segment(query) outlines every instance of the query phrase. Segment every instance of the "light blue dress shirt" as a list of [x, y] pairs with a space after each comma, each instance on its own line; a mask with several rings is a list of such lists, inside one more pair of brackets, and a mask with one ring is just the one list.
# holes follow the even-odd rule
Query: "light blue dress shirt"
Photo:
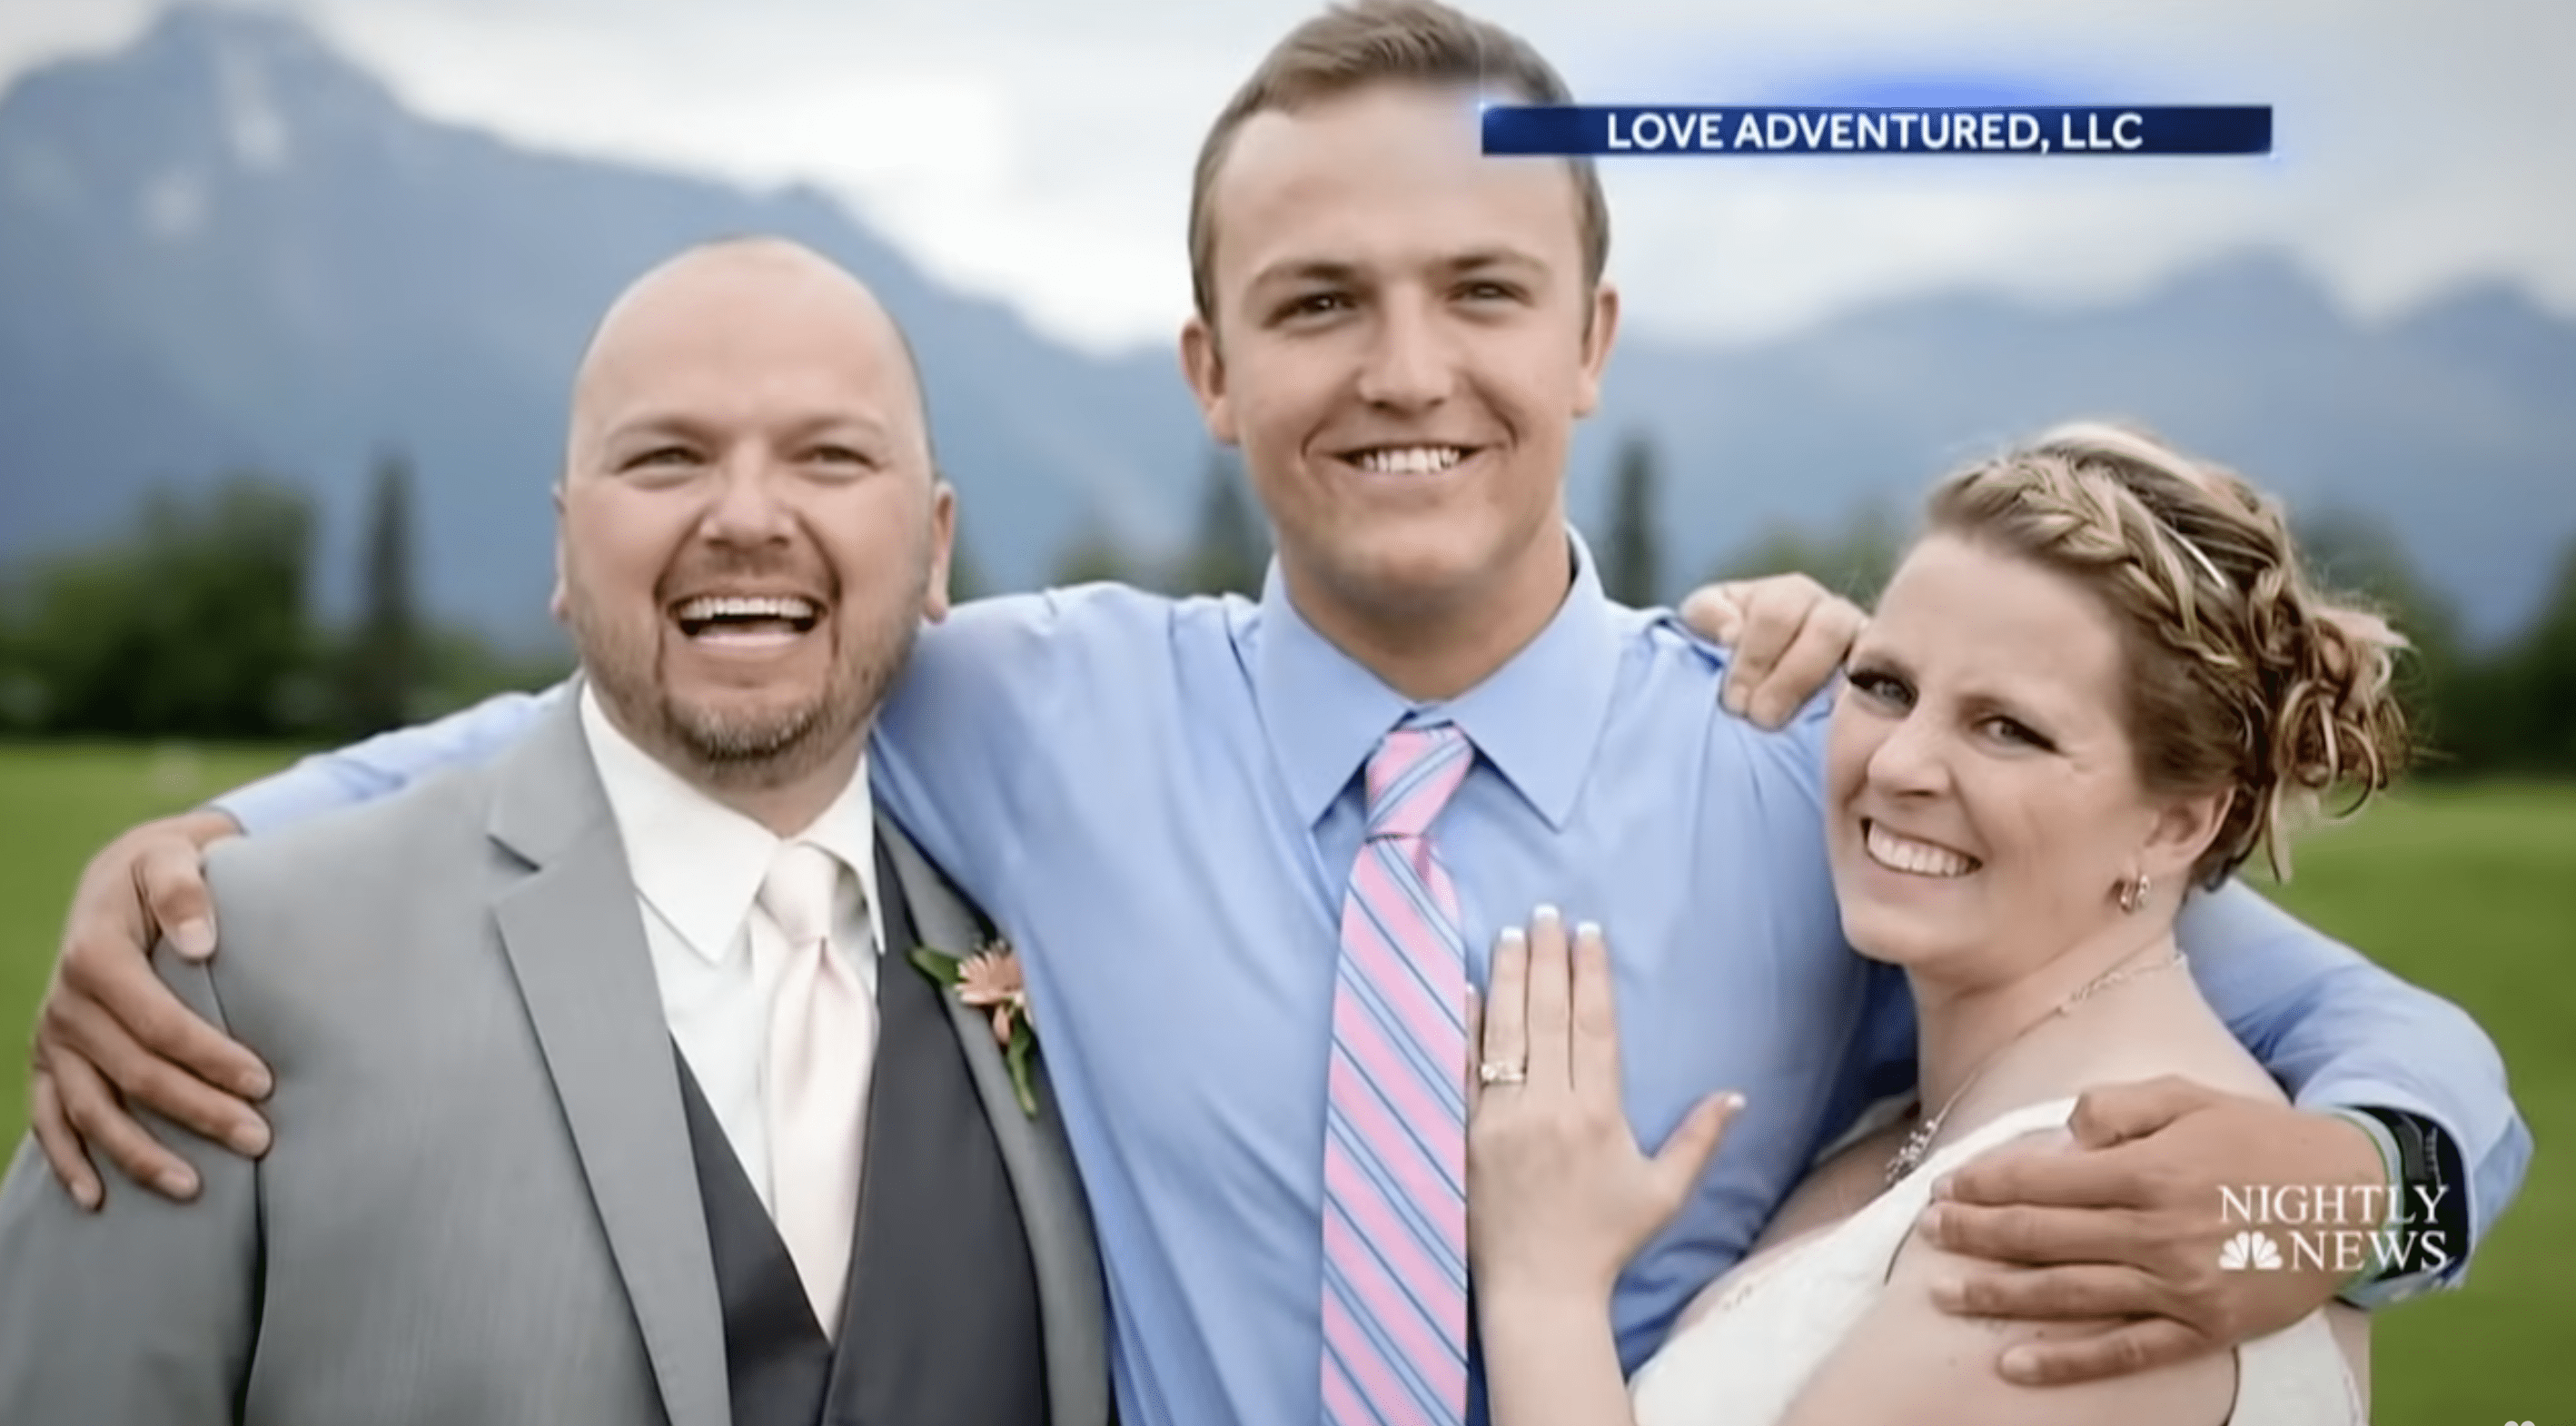
[[[1358, 774], [1380, 736], [1416, 707], [1328, 643], [1291, 608], [1274, 568], [1262, 600], [1169, 600], [1110, 585], [979, 601], [927, 633], [877, 729], [873, 763], [884, 805], [1024, 949], [1039, 1036], [1090, 1199], [1110, 1281], [1122, 1419], [1150, 1426], [1318, 1419], [1324, 1086], [1339, 911], [1364, 822]], [[1911, 1084], [1911, 1011], [1901, 975], [1858, 958], [1843, 943], [1825, 860], [1820, 791], [1825, 700], [1777, 734], [1724, 714], [1717, 699], [1725, 656], [1663, 616], [1609, 603], [1578, 539], [1574, 588], [1542, 635], [1475, 691], [1427, 711], [1455, 720], [1477, 747], [1475, 768], [1432, 832], [1456, 883], [1478, 982], [1494, 935], [1545, 901], [1605, 926], [1615, 968], [1629, 1111], [1643, 1141], [1658, 1143], [1702, 1095], [1735, 1087], [1750, 1099], [1692, 1205], [1623, 1278], [1615, 1309], [1621, 1356], [1633, 1370], [1694, 1292], [1736, 1260], [1820, 1145], [1873, 1096]], [[2425, 1113], [2455, 1134], [2472, 1166], [2479, 1235], [2517, 1188], [2530, 1149], [2491, 1043], [2465, 1015], [2291, 920], [2245, 889], [2199, 897], [2182, 930], [2204, 992], [2305, 1106], [2374, 1105]], [[498, 699], [439, 723], [320, 756], [223, 803], [253, 831], [384, 793], [440, 768], [488, 758], [559, 692]]]

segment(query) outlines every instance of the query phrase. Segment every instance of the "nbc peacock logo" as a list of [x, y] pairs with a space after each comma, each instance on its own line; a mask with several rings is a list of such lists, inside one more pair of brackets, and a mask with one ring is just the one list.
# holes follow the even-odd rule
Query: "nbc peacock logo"
[[2249, 1230], [2236, 1233], [2223, 1245], [2219, 1259], [2220, 1269], [2230, 1271], [2263, 1270], [2280, 1270], [2284, 1259], [2276, 1242], [2267, 1233]]

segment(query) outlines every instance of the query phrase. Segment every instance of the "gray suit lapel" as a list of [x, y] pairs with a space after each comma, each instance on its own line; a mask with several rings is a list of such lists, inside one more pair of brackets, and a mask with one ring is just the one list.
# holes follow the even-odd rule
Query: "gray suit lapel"
[[[1020, 1108], [1005, 1060], [985, 1016], [943, 991], [942, 1000], [958, 1035], [1020, 1207], [1037, 1277], [1043, 1324], [1051, 1421], [1057, 1426], [1081, 1426], [1110, 1420], [1105, 1287], [1087, 1206], [1042, 1068], [1035, 1080], [1040, 1111], [1034, 1121]], [[888, 818], [878, 817], [877, 829], [902, 884], [922, 945], [953, 955], [969, 954], [980, 945], [984, 934], [975, 913], [901, 831]], [[1038, 1035], [1043, 1058], [1044, 1026]]]
[[730, 1414], [721, 1310], [668, 1030], [627, 864], [579, 722], [576, 700], [568, 698], [502, 759], [490, 827], [492, 838], [528, 863], [524, 875], [506, 879], [494, 903], [498, 926], [654, 1370], [671, 1426], [726, 1426]]

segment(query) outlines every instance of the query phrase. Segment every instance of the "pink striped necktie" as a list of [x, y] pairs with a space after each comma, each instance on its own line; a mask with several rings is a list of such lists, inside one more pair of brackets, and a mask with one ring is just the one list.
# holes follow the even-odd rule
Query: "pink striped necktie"
[[1390, 731], [1366, 768], [1367, 827], [1343, 907], [1328, 1081], [1324, 1165], [1322, 1398], [1327, 1426], [1463, 1422], [1468, 1396], [1468, 1310], [1465, 1253], [1465, 958], [1456, 890], [1431, 847], [1428, 829], [1465, 779], [1475, 753], [1462, 731], [1447, 725]]

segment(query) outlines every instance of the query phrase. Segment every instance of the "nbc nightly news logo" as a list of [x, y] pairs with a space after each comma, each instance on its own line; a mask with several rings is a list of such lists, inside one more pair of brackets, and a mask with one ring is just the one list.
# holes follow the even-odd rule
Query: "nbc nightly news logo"
[[2454, 1261], [2443, 1229], [2428, 1226], [2452, 1188], [2415, 1186], [2410, 1193], [2384, 1186], [2260, 1186], [2221, 1189], [2222, 1223], [2236, 1227], [2222, 1246], [2218, 1265], [2225, 1270], [2314, 1270], [2349, 1276], [2365, 1269], [2381, 1276], [2443, 1271]]
[[1685, 155], [1817, 155], [2234, 156], [2269, 154], [2273, 145], [2271, 106], [2116, 106], [1832, 108], [1784, 107], [1490, 105], [1482, 111], [1482, 149], [1488, 155], [1672, 156]]

